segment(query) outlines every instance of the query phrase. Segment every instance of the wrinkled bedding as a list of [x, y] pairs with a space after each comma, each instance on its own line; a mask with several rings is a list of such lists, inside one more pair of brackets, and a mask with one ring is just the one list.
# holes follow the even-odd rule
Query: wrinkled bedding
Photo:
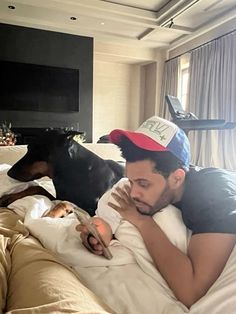
[[[112, 241], [110, 248], [114, 258], [108, 261], [103, 257], [96, 256], [87, 251], [82, 244], [78, 233], [75, 229], [77, 221], [73, 213], [66, 217], [53, 219], [48, 217], [41, 218], [44, 211], [50, 207], [51, 203], [46, 197], [40, 196], [26, 197], [11, 204], [11, 209], [21, 216], [29, 232], [42, 243], [44, 247], [56, 254], [62, 262], [72, 268], [77, 273], [84, 284], [107, 304], [119, 314], [142, 314], [147, 312], [151, 314], [162, 313], [168, 314], [189, 313], [198, 314], [202, 313], [228, 314], [235, 313], [236, 299], [236, 251], [235, 248], [223, 272], [216, 282], [205, 296], [192, 306], [190, 310], [177, 300], [162, 277], [154, 266], [151, 258], [146, 249], [142, 239], [137, 229], [126, 221], [122, 221], [115, 234], [117, 240]], [[189, 239], [191, 234], [183, 224], [180, 211], [173, 206], [169, 206], [162, 211], [154, 215], [154, 219], [160, 226], [172, 242], [183, 251], [186, 252]], [[0, 189], [0, 195], [10, 188], [14, 189], [15, 182], [18, 189], [23, 187], [18, 183], [6, 177], [2, 168], [0, 180], [5, 180]], [[42, 181], [33, 184], [45, 184], [50, 192], [53, 188], [48, 180]]]
[[[17, 210], [25, 208], [24, 224], [33, 236], [40, 240], [44, 247], [56, 253], [63, 262], [77, 271], [85, 285], [99, 296], [118, 313], [143, 313], [148, 305], [149, 313], [183, 313], [186, 309], [181, 303], [177, 301], [163, 278], [155, 268], [152, 261], [138, 232], [132, 225], [124, 220], [117, 230], [116, 235], [117, 240], [113, 240], [110, 247], [113, 257], [111, 260], [91, 254], [82, 244], [78, 232], [74, 229], [78, 222], [73, 213], [63, 219], [59, 218], [51, 218], [47, 217], [41, 218], [43, 213], [50, 205], [50, 201], [46, 198], [42, 196], [30, 196], [12, 203], [11, 208]], [[177, 226], [175, 235], [173, 232], [173, 224], [170, 230], [170, 237], [175, 244], [180, 246], [181, 249], [186, 250], [187, 244], [187, 233], [186, 229], [182, 223], [178, 225], [179, 220], [179, 211], [171, 205], [169, 208], [155, 216], [156, 221], [168, 230], [169, 221]]]
[[0, 313], [13, 314], [62, 313], [101, 314], [116, 313], [107, 307], [104, 302], [82, 284], [77, 272], [73, 272], [67, 265], [62, 263], [55, 255], [43, 247], [36, 239], [29, 235], [28, 229], [24, 226], [19, 216], [9, 209], [4, 208], [0, 208]]
[[[97, 296], [83, 285], [77, 272], [58, 259], [56, 255], [43, 247], [38, 240], [30, 235], [28, 230], [23, 223], [21, 216], [6, 208], [0, 208], [0, 313], [11, 314], [29, 314], [44, 313], [51, 314], [56, 313], [105, 314], [115, 314], [115, 312], [110, 308]], [[5, 177], [7, 167], [0, 165], [0, 196], [2, 191], [12, 187], [15, 183], [19, 189], [21, 184], [19, 184]]]

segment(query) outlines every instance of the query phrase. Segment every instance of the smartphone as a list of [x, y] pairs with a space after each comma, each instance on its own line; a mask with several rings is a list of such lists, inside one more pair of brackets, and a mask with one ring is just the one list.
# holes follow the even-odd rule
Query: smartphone
[[[88, 230], [92, 235], [95, 239], [96, 238], [99, 243], [102, 247], [103, 251], [103, 254], [105, 258], [110, 259], [113, 257], [109, 249], [110, 248], [107, 248], [102, 237], [98, 231], [96, 227], [90, 219], [90, 218], [87, 217], [86, 214], [82, 213], [80, 209], [75, 207], [74, 208], [74, 213], [77, 218], [80, 222], [81, 224], [85, 225], [88, 229]], [[84, 212], [83, 209], [82, 211]]]

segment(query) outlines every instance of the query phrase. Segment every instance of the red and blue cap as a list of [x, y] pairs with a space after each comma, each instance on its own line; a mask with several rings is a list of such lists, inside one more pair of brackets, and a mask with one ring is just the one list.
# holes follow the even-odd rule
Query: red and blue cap
[[119, 145], [120, 139], [122, 135], [125, 136], [137, 146], [143, 149], [151, 151], [168, 151], [177, 157], [182, 162], [185, 167], [189, 168], [190, 158], [190, 146], [189, 141], [186, 135], [182, 129], [181, 129], [174, 123], [156, 116], [153, 116], [147, 120], [135, 131], [127, 131], [119, 129], [113, 130], [109, 135], [109, 140], [113, 143]]

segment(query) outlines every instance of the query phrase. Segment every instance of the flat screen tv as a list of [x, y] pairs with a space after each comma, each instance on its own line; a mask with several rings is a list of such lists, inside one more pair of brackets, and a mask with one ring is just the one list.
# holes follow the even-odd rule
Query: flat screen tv
[[0, 86], [0, 110], [32, 111], [43, 112], [56, 112], [60, 113], [77, 112], [79, 111], [79, 70], [77, 69], [65, 68], [33, 64], [4, 61], [0, 61], [0, 77], [1, 81]]

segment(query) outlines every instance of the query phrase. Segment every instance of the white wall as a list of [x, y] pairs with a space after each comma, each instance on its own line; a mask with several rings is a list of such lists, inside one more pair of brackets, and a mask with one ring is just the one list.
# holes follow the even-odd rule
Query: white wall
[[146, 49], [148, 48], [139, 49], [115, 45], [95, 42], [94, 59], [93, 112], [93, 142], [97, 142], [100, 136], [107, 134], [114, 128], [118, 128], [134, 130], [147, 118], [157, 113], [160, 101], [160, 93], [164, 63], [166, 58], [166, 53], [157, 49]]
[[143, 67], [144, 86], [143, 91], [144, 93], [143, 98], [144, 98], [143, 102], [144, 106], [143, 111], [143, 121], [152, 116], [158, 114], [159, 110], [160, 102], [161, 89], [162, 79], [164, 64], [164, 59], [160, 58], [158, 62], [154, 62], [147, 65]]
[[107, 134], [114, 128], [131, 129], [135, 129], [139, 126], [141, 108], [140, 85], [140, 65], [125, 64], [112, 62], [107, 62], [95, 60], [94, 65], [94, 84], [93, 88], [94, 92], [93, 97], [93, 142], [96, 142], [100, 136]]
[[145, 120], [149, 117], [157, 113], [160, 101], [160, 94], [164, 62], [166, 57], [165, 53], [156, 52], [150, 61], [135, 63], [131, 59], [129, 63], [121, 63], [124, 58], [116, 58], [118, 61], [107, 62], [95, 53], [94, 67], [93, 106], [93, 142], [97, 142], [100, 136], [107, 134], [114, 128], [118, 128], [134, 130]]

